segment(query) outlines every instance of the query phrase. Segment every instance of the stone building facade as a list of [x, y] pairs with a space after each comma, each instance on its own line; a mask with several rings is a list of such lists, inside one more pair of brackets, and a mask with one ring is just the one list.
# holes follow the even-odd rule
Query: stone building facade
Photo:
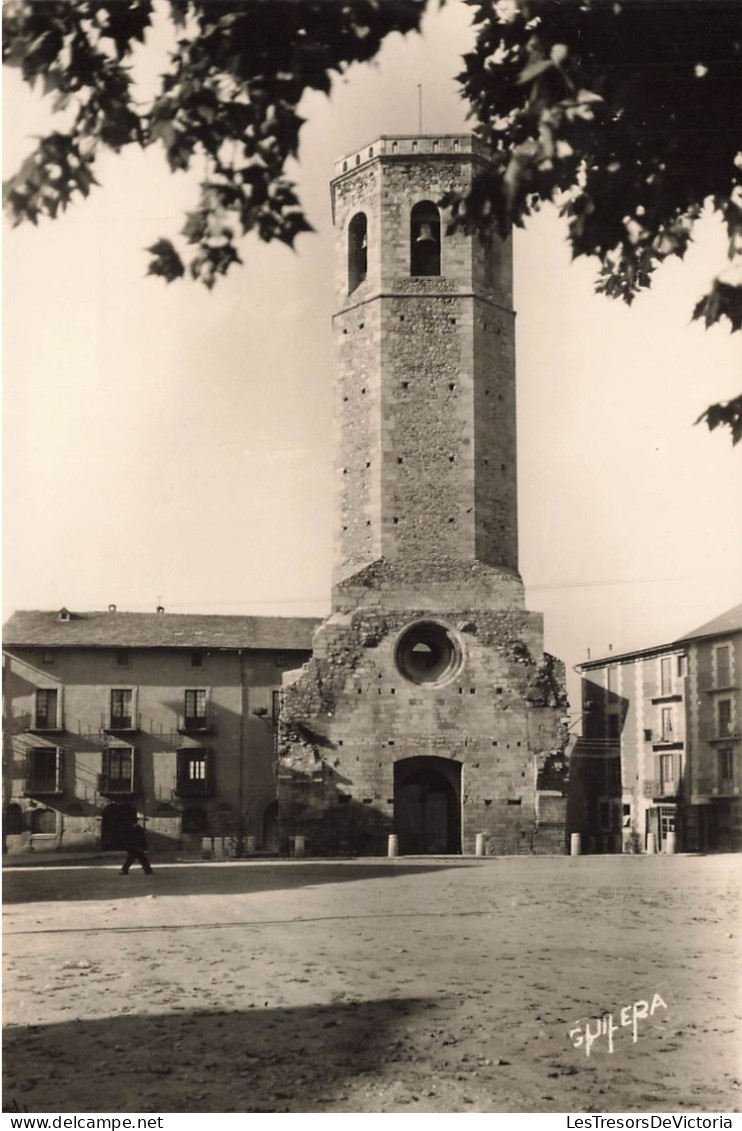
[[566, 705], [562, 665], [543, 653], [542, 616], [526, 610], [517, 563], [515, 372], [510, 244], [451, 232], [438, 202], [451, 189], [465, 190], [487, 159], [474, 138], [463, 136], [383, 137], [337, 163], [331, 189], [336, 236], [336, 507], [332, 613], [316, 633], [311, 661], [284, 681], [278, 760], [279, 820], [284, 838], [304, 836], [310, 853], [386, 851], [388, 834], [397, 834], [401, 853], [471, 852], [481, 832], [491, 853], [564, 852], [566, 787], [561, 720]]
[[4, 679], [3, 805], [5, 848], [11, 852], [119, 848], [132, 811], [143, 819], [153, 849], [201, 850], [205, 840], [230, 853], [241, 850], [250, 836], [256, 848], [278, 851], [275, 759], [279, 694], [283, 673], [308, 659], [316, 619], [286, 618], [129, 613], [111, 609], [107, 612], [17, 611], [4, 627], [3, 655]]
[[648, 842], [658, 851], [740, 851], [742, 847], [742, 680], [742, 604], [675, 641], [629, 653], [588, 660], [581, 665], [583, 732], [571, 755], [570, 826], [582, 834], [584, 847], [600, 852], [645, 852]]

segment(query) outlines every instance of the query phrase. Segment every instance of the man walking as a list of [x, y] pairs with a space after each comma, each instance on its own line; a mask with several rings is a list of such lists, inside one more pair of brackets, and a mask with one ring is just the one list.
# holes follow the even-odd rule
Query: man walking
[[147, 855], [147, 841], [145, 831], [138, 823], [138, 818], [135, 816], [126, 839], [127, 856], [119, 874], [128, 875], [132, 863], [139, 861], [145, 874], [150, 875], [153, 871]]

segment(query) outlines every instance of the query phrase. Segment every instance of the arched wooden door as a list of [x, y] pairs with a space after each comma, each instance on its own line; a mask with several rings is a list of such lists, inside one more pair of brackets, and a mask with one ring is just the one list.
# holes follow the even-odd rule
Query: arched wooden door
[[459, 854], [461, 850], [461, 764], [449, 759], [425, 756], [406, 758], [394, 764], [394, 827], [399, 839], [400, 854]]

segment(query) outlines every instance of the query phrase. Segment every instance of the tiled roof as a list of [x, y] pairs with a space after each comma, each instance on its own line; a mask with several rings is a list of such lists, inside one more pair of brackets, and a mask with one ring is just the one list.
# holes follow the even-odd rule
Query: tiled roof
[[69, 612], [67, 620], [57, 611], [18, 611], [12, 614], [2, 630], [4, 647], [33, 646], [52, 649], [58, 647], [125, 648], [175, 648], [293, 650], [311, 650], [313, 632], [321, 622], [319, 618], [115, 612], [107, 611]]
[[592, 658], [575, 666], [579, 670], [603, 667], [665, 652], [679, 651], [679, 644], [666, 643], [622, 653], [609, 653], [601, 657]]
[[742, 604], [739, 604], [698, 628], [684, 635], [680, 640], [691, 640], [699, 637], [714, 636], [742, 630]]
[[719, 635], [742, 630], [742, 604], [736, 606], [696, 629], [668, 643], [652, 646], [621, 654], [610, 653], [606, 656], [585, 661], [576, 667], [580, 670], [587, 670], [658, 653], [675, 651], [686, 642], [699, 638]]

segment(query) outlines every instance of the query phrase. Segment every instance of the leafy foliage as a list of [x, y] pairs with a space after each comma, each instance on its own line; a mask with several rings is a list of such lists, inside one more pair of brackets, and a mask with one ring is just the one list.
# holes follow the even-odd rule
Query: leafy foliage
[[[738, 107], [742, 106], [742, 3], [738, 0], [574, 0], [568, 3], [539, 0], [466, 0], [473, 9], [478, 38], [460, 79], [482, 136], [496, 158], [496, 170], [479, 178], [467, 200], [450, 198], [457, 222], [469, 230], [510, 229], [546, 200], [556, 201], [566, 218], [573, 255], [597, 255], [602, 263], [596, 290], [630, 303], [640, 290], [650, 286], [654, 269], [669, 256], [684, 257], [695, 224], [708, 202], [722, 216], [728, 235], [730, 265], [692, 312], [708, 326], [725, 319], [734, 331], [742, 328], [742, 143]], [[742, 398], [711, 407], [702, 415], [710, 427], [727, 424], [738, 442]]]
[[[145, 101], [132, 78], [132, 59], [153, 23], [155, 0], [7, 0], [4, 7], [3, 62], [20, 69], [25, 80], [53, 98], [53, 110], [69, 114], [69, 127], [44, 138], [4, 188], [5, 205], [14, 223], [55, 216], [96, 184], [95, 160], [103, 148], [119, 151], [128, 145], [161, 146], [172, 171], [206, 167], [199, 200], [181, 232], [191, 253], [187, 270], [208, 287], [240, 259], [233, 241], [252, 230], [264, 241], [277, 239], [292, 247], [297, 234], [310, 228], [292, 184], [283, 173], [287, 159], [296, 155], [301, 120], [296, 105], [307, 90], [329, 91], [332, 73], [373, 57], [387, 33], [417, 29], [427, 0], [166, 0], [178, 37], [155, 95]], [[160, 239], [152, 246], [149, 272], [170, 281], [184, 275], [186, 268], [172, 241]]]
[[[468, 0], [479, 33], [460, 80], [496, 166], [478, 178], [466, 199], [449, 198], [456, 222], [471, 230], [506, 232], [546, 200], [555, 200], [565, 214], [574, 255], [597, 255], [602, 263], [596, 290], [630, 303], [665, 258], [685, 255], [696, 221], [708, 203], [722, 216], [728, 233], [730, 265], [696, 306], [692, 317], [742, 329], [742, 162], [739, 109], [742, 104], [742, 0]], [[427, 0], [165, 0], [178, 37], [155, 95], [142, 101], [130, 65], [152, 24], [155, 0], [6, 0], [2, 59], [52, 98], [53, 109], [67, 114], [68, 128], [48, 134], [4, 187], [6, 206], [14, 222], [55, 216], [96, 184], [95, 161], [102, 148], [161, 146], [172, 171], [206, 167], [199, 198], [180, 232], [190, 253], [188, 273], [209, 287], [239, 259], [234, 240], [248, 232], [293, 246], [297, 234], [310, 228], [284, 166], [297, 151], [301, 119], [296, 109], [305, 90], [329, 91], [332, 74], [374, 57], [387, 33], [417, 29]], [[186, 274], [186, 265], [170, 239], [153, 243], [149, 271], [170, 281]], [[711, 406], [703, 415], [709, 427], [730, 426], [735, 444], [742, 434], [742, 398]]]

